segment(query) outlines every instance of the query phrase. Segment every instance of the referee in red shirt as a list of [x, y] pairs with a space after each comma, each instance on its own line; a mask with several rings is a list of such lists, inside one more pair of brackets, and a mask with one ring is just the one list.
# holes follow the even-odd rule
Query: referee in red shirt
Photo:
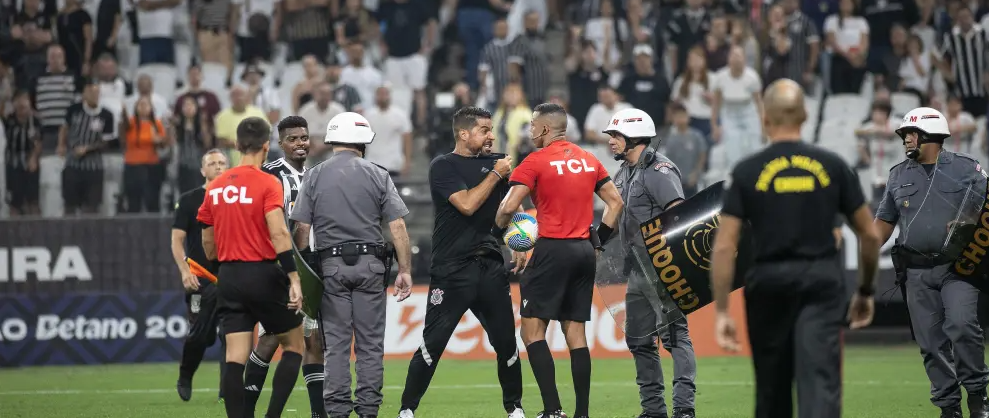
[[520, 280], [522, 302], [521, 315], [522, 338], [544, 403], [543, 418], [565, 418], [555, 382], [555, 366], [545, 336], [550, 319], [560, 321], [570, 351], [576, 401], [575, 417], [587, 417], [591, 370], [590, 354], [587, 348], [584, 323], [590, 319], [596, 263], [595, 246], [590, 238], [595, 193], [605, 201], [606, 207], [601, 224], [595, 232], [602, 242], [607, 241], [616, 225], [623, 208], [623, 202], [618, 190], [597, 158], [566, 139], [567, 113], [560, 105], [542, 104], [534, 109], [530, 126], [530, 136], [538, 150], [527, 156], [510, 177], [511, 190], [499, 207], [496, 222], [500, 236], [524, 199], [531, 194], [537, 210], [538, 235], [530, 263], [524, 268]]
[[293, 256], [291, 239], [285, 220], [282, 188], [278, 180], [260, 169], [269, 152], [270, 125], [262, 118], [250, 117], [241, 122], [237, 128], [237, 148], [243, 155], [239, 166], [228, 170], [208, 184], [205, 199], [196, 217], [203, 227], [202, 237], [204, 250], [209, 259], [221, 262], [218, 278], [219, 305], [218, 310], [226, 336], [226, 372], [223, 378], [227, 416], [231, 418], [243, 418], [245, 413], [244, 366], [251, 352], [254, 327], [259, 321], [267, 332], [277, 335], [283, 350], [282, 358], [275, 372], [272, 393], [266, 417], [279, 417], [298, 378], [304, 347], [301, 310], [302, 294]]

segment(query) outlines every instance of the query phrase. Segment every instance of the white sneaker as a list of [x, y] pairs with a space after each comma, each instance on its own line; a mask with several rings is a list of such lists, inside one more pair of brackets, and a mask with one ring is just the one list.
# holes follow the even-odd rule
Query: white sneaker
[[[525, 414], [521, 408], [516, 408], [515, 410], [508, 414], [508, 418], [525, 418]], [[401, 417], [399, 418], [403, 418], [405, 417]]]
[[414, 418], [414, 414], [412, 410], [406, 409], [402, 410], [401, 410], [398, 416], [398, 418]]

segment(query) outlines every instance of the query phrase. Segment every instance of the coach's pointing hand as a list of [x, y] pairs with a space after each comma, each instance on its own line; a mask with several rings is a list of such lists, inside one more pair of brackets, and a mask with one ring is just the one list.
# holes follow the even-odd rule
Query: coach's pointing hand
[[506, 179], [512, 170], [512, 156], [507, 156], [503, 158], [496, 161], [493, 169], [501, 178]]

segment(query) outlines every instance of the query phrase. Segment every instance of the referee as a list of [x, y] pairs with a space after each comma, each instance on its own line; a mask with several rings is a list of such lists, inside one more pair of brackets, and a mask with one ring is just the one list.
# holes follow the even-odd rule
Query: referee
[[273, 379], [273, 389], [266, 416], [279, 417], [297, 381], [304, 348], [301, 310], [302, 298], [299, 277], [295, 267], [291, 238], [285, 222], [283, 194], [278, 180], [260, 169], [268, 154], [271, 129], [266, 120], [250, 116], [237, 126], [237, 150], [243, 154], [240, 165], [227, 171], [210, 183], [197, 218], [203, 226], [202, 239], [207, 258], [221, 262], [218, 285], [220, 299], [218, 313], [221, 317], [226, 340], [226, 371], [222, 384], [226, 396], [225, 405], [228, 417], [243, 418], [245, 409], [244, 366], [251, 351], [254, 326], [260, 322], [267, 331], [278, 336], [284, 352]]
[[841, 417], [841, 336], [846, 317], [847, 296], [832, 227], [837, 214], [844, 214], [860, 239], [860, 283], [847, 311], [852, 330], [866, 326], [872, 321], [874, 285], [880, 242], [856, 175], [837, 154], [801, 141], [801, 126], [806, 118], [803, 90], [795, 81], [784, 79], [771, 84], [766, 91], [763, 123], [770, 145], [762, 151], [739, 162], [729, 178], [712, 257], [712, 289], [717, 312], [715, 335], [721, 347], [730, 351], [738, 348], [734, 323], [728, 313], [728, 297], [734, 277], [734, 260], [743, 222], [750, 223], [755, 245], [754, 262], [745, 277], [746, 314], [756, 381], [756, 418], [792, 417], [792, 387], [794, 380], [800, 389], [797, 400], [799, 417]]
[[515, 336], [515, 319], [508, 278], [498, 240], [491, 234], [492, 224], [499, 203], [508, 191], [507, 177], [511, 171], [511, 157], [490, 155], [495, 135], [490, 112], [476, 107], [463, 107], [452, 116], [456, 144], [453, 152], [438, 157], [430, 164], [429, 179], [435, 214], [431, 265], [430, 297], [427, 305], [422, 344], [411, 360], [403, 393], [399, 418], [412, 418], [425, 393], [448, 342], [465, 312], [469, 309], [482, 321], [497, 355], [498, 377], [503, 391], [503, 405], [510, 418], [525, 418], [521, 407], [522, 387], [521, 367]]
[[537, 210], [538, 236], [533, 250], [531, 263], [525, 266], [520, 279], [522, 337], [544, 403], [543, 418], [564, 418], [556, 385], [553, 358], [545, 339], [549, 320], [559, 320], [569, 349], [576, 401], [575, 418], [587, 417], [591, 375], [591, 362], [586, 340], [585, 323], [590, 320], [596, 262], [595, 247], [592, 243], [590, 226], [593, 220], [594, 193], [607, 204], [598, 233], [601, 241], [607, 241], [617, 223], [624, 205], [618, 190], [599, 160], [592, 154], [565, 139], [567, 128], [567, 113], [560, 105], [542, 103], [533, 110], [529, 133], [537, 150], [516, 167], [510, 179], [511, 190], [498, 208], [496, 236], [500, 236], [525, 198], [531, 194]]
[[[207, 259], [202, 245], [201, 230], [196, 219], [198, 209], [202, 204], [206, 195], [206, 185], [225, 171], [228, 163], [225, 154], [218, 149], [213, 149], [203, 154], [200, 173], [207, 179], [205, 184], [181, 195], [175, 209], [175, 215], [171, 233], [171, 252], [181, 275], [182, 284], [186, 292], [186, 302], [190, 327], [189, 333], [183, 345], [177, 385], [177, 391], [182, 401], [188, 401], [192, 395], [192, 379], [202, 360], [206, 350], [215, 343], [219, 318], [215, 313], [218, 299], [216, 286], [207, 278], [217, 273], [217, 264]], [[221, 361], [221, 381], [225, 361]], [[223, 391], [221, 386], [219, 398], [223, 399]]]

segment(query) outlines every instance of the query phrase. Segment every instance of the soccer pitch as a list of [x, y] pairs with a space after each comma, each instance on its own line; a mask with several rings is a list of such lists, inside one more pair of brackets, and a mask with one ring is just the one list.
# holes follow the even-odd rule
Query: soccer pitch
[[[208, 362], [201, 367], [194, 382], [195, 394], [190, 402], [181, 402], [175, 391], [177, 364], [160, 364], [62, 367], [40, 367], [0, 370], [0, 418], [51, 417], [81, 418], [94, 417], [225, 417], [223, 405], [216, 402], [218, 375], [216, 362]], [[844, 373], [844, 416], [859, 418], [897, 417], [902, 418], [935, 416], [940, 412], [929, 403], [929, 386], [917, 346], [853, 347], [846, 350]], [[494, 361], [471, 361], [443, 360], [416, 416], [429, 418], [504, 417]], [[736, 358], [698, 358], [696, 413], [702, 418], [752, 416], [754, 387], [750, 359]], [[595, 360], [593, 364], [590, 414], [591, 418], [634, 417], [640, 412], [632, 359]], [[384, 402], [379, 417], [396, 417], [408, 364], [406, 360], [391, 360], [385, 364]], [[565, 410], [572, 411], [574, 402], [568, 361], [556, 361], [557, 379]], [[541, 401], [528, 365], [523, 365], [525, 387], [524, 406], [529, 417], [534, 418], [541, 408]], [[309, 417], [308, 397], [301, 379], [286, 408], [285, 417]], [[672, 364], [664, 351], [664, 370], [669, 398]], [[257, 411], [262, 415], [270, 393], [267, 385]], [[269, 372], [268, 385], [274, 372]]]

